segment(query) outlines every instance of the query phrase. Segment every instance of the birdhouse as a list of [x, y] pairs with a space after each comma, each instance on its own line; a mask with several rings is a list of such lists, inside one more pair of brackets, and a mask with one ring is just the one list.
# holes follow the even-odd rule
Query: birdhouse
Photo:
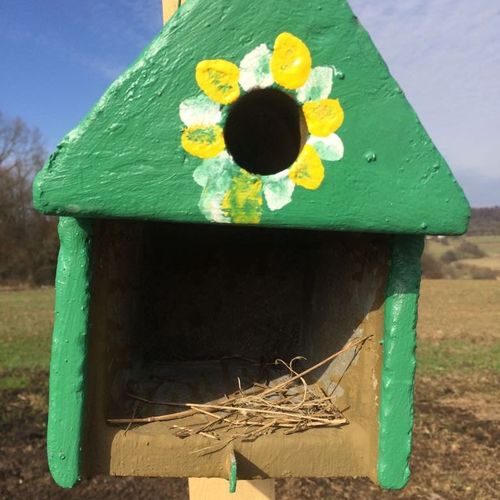
[[[366, 476], [386, 488], [402, 488], [408, 480], [412, 430], [415, 341], [421, 253], [425, 234], [460, 234], [466, 230], [470, 210], [462, 191], [366, 33], [344, 0], [305, 2], [301, 0], [187, 0], [134, 64], [114, 82], [83, 122], [64, 138], [34, 182], [34, 204], [42, 213], [58, 215], [61, 245], [56, 282], [56, 312], [50, 375], [48, 454], [54, 480], [70, 488], [79, 478], [101, 474], [146, 476], [251, 478]], [[227, 418], [219, 412], [234, 395], [259, 386], [264, 396], [284, 378], [274, 373], [276, 360], [282, 360], [291, 377], [313, 389], [339, 410], [341, 426], [320, 425], [324, 416], [303, 412], [305, 425], [282, 411], [283, 390], [260, 414], [277, 413], [267, 432], [254, 435], [245, 406], [232, 424], [241, 434], [214, 444], [221, 436], [199, 428]], [[185, 418], [158, 418], [185, 411]], [[304, 409], [305, 399], [286, 408]]]

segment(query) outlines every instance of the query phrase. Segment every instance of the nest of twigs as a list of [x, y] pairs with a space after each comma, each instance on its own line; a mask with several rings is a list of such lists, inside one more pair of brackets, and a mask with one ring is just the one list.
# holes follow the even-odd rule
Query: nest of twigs
[[216, 451], [235, 439], [252, 440], [280, 429], [286, 434], [302, 432], [312, 428], [338, 427], [348, 424], [348, 420], [335, 405], [331, 396], [326, 394], [316, 385], [308, 385], [305, 376], [349, 350], [354, 349], [358, 351], [369, 337], [365, 337], [350, 343], [341, 350], [313, 366], [298, 373], [294, 368], [294, 362], [305, 358], [297, 357], [287, 363], [279, 359], [274, 363], [283, 366], [288, 372], [286, 376], [268, 384], [255, 383], [250, 387], [243, 390], [239, 382], [239, 391], [209, 403], [162, 402], [150, 400], [134, 394], [128, 395], [139, 402], [156, 405], [160, 404], [188, 408], [183, 411], [156, 416], [137, 418], [109, 419], [108, 422], [114, 424], [137, 424], [164, 421], [173, 421], [196, 415], [205, 415], [208, 421], [186, 425], [173, 424], [171, 428], [177, 437], [184, 438], [194, 435], [202, 436], [212, 440], [213, 444], [195, 452]]

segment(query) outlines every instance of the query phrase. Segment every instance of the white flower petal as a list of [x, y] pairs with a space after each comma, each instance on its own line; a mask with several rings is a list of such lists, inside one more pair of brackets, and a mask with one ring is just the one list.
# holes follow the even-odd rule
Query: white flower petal
[[245, 56], [240, 63], [240, 73], [239, 82], [241, 87], [246, 91], [247, 91], [253, 88], [265, 88], [270, 86], [274, 83], [270, 68], [271, 51], [269, 49], [266, 44], [261, 44]]
[[271, 211], [279, 210], [289, 203], [291, 202], [295, 185], [289, 177], [289, 169], [270, 176], [263, 176], [262, 178], [264, 185], [264, 195], [268, 206]]
[[217, 180], [222, 183], [230, 184], [231, 175], [234, 175], [237, 168], [232, 158], [227, 152], [224, 152], [213, 158], [205, 160], [196, 168], [193, 174], [193, 178], [198, 185], [205, 188], [212, 179]]
[[332, 67], [316, 67], [313, 68], [307, 81], [304, 85], [297, 90], [297, 98], [299, 102], [303, 103], [307, 101], [325, 99], [330, 95], [332, 88], [334, 71]]
[[207, 219], [207, 220], [220, 223], [229, 223], [231, 218], [224, 214], [222, 207], [223, 202], [224, 198], [224, 193], [214, 193], [209, 190], [204, 189], [200, 197], [198, 205], [200, 210]]
[[239, 171], [239, 168], [234, 162], [231, 156], [225, 152], [212, 159], [205, 160], [196, 169], [193, 174], [194, 181], [203, 188], [198, 205], [201, 211], [208, 220], [215, 222], [230, 222], [230, 218], [224, 214], [222, 207], [223, 202], [226, 192], [230, 189], [233, 176]]
[[189, 98], [180, 103], [179, 114], [182, 121], [186, 126], [201, 125], [215, 125], [221, 121], [222, 117], [219, 104], [216, 103], [211, 100], [204, 94], [200, 94], [199, 96]]
[[307, 142], [309, 144], [315, 148], [321, 159], [328, 161], [337, 161], [343, 158], [344, 152], [344, 146], [342, 141], [337, 134], [334, 133], [326, 137], [322, 137], [310, 136]]

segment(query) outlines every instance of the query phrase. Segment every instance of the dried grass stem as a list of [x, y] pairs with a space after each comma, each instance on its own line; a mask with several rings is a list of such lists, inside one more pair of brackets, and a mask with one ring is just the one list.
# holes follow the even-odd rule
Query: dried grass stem
[[[112, 424], [137, 424], [168, 421], [189, 417], [197, 414], [209, 417], [211, 421], [203, 423], [191, 423], [184, 426], [175, 425], [171, 428], [178, 437], [183, 438], [193, 435], [199, 435], [219, 442], [215, 444], [195, 451], [201, 453], [219, 450], [238, 437], [246, 440], [253, 439], [279, 429], [285, 429], [285, 434], [304, 431], [310, 428], [325, 427], [337, 427], [347, 424], [348, 420], [334, 404], [331, 397], [323, 391], [313, 391], [306, 381], [304, 377], [347, 351], [356, 348], [355, 357], [364, 344], [372, 336], [367, 336], [351, 342], [342, 349], [309, 368], [299, 373], [292, 368], [293, 362], [300, 358], [293, 358], [289, 364], [277, 359], [275, 364], [281, 364], [288, 370], [289, 378], [273, 386], [256, 383], [246, 390], [242, 390], [238, 379], [240, 390], [210, 403], [163, 402], [151, 400], [134, 394], [128, 394], [131, 398], [139, 402], [150, 404], [184, 407], [189, 409], [164, 415], [136, 418], [120, 418], [107, 420]], [[221, 436], [220, 432], [227, 433]]]

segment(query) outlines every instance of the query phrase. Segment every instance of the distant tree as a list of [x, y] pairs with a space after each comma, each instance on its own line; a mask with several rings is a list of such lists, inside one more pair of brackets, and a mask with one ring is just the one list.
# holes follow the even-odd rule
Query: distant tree
[[26, 281], [43, 284], [53, 281], [57, 250], [56, 221], [38, 214], [32, 207], [32, 182], [35, 174], [43, 165], [46, 155], [40, 132], [35, 128], [30, 128], [21, 118], [9, 118], [0, 112], [0, 284], [7, 281]]

